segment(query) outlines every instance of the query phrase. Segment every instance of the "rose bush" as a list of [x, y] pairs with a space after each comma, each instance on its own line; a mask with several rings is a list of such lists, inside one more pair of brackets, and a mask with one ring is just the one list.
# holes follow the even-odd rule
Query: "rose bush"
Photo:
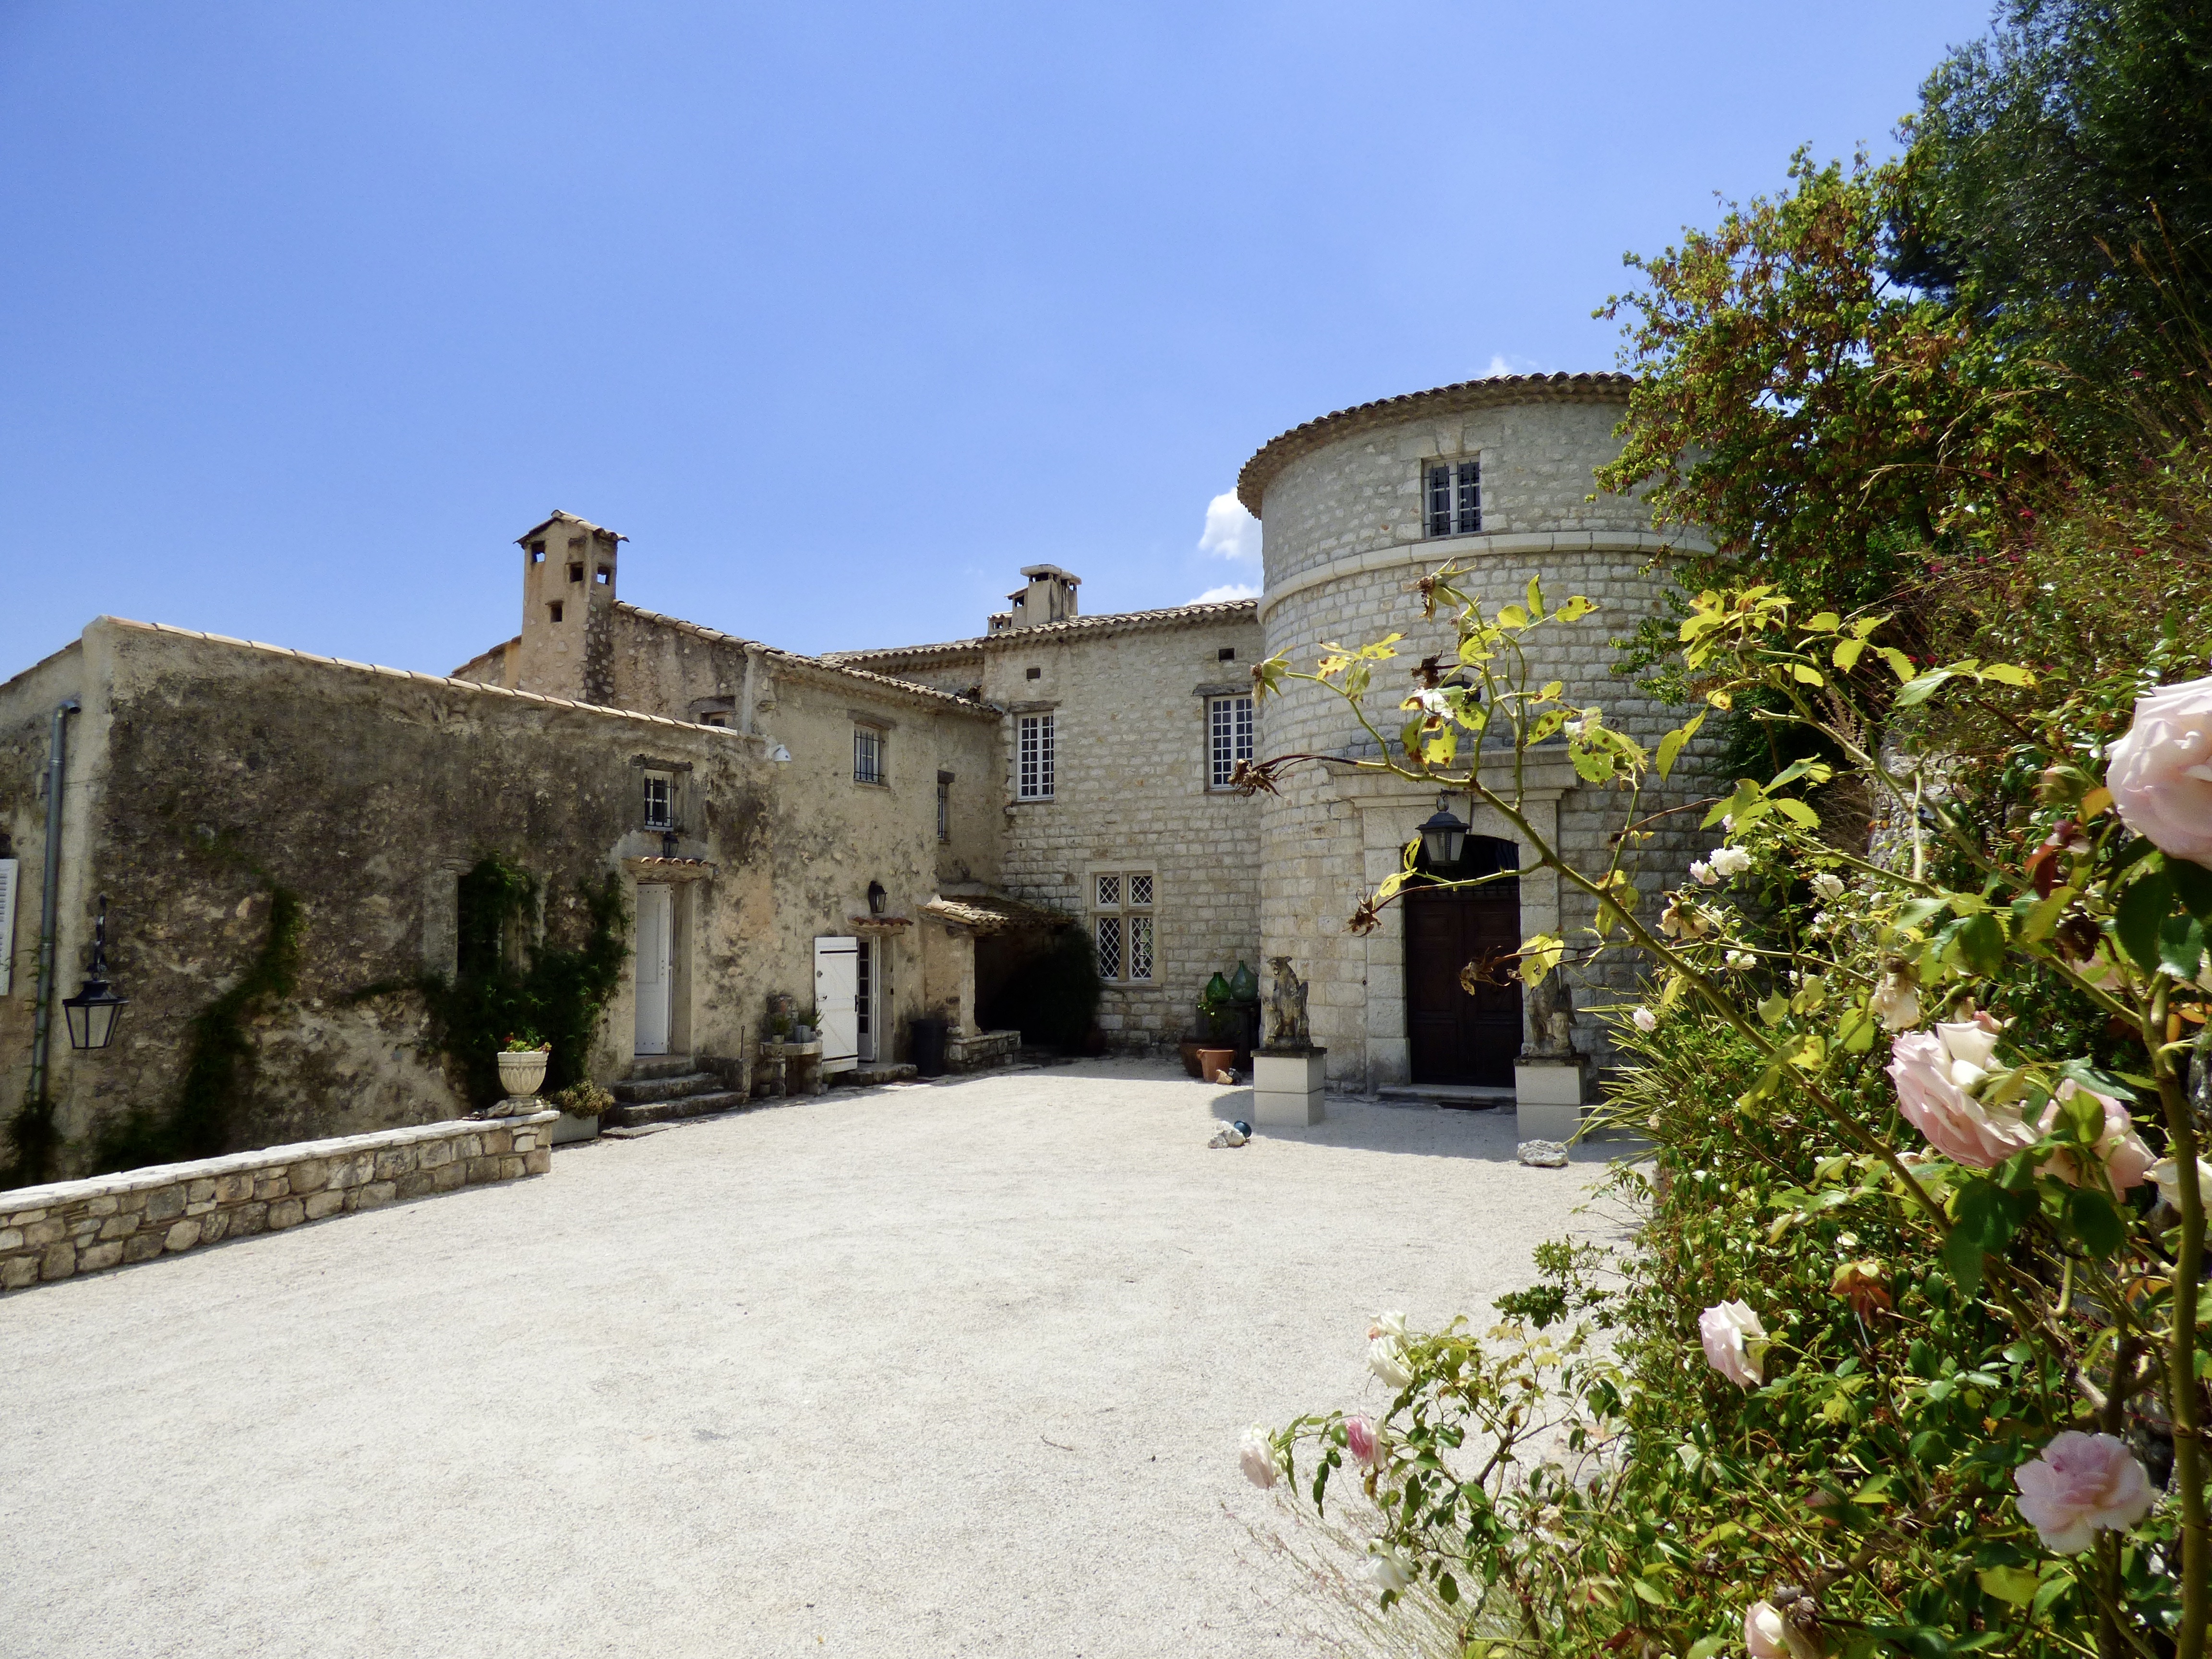
[[[1699, 805], [1728, 839], [1644, 920], [1633, 868], [1648, 832], [1639, 793], [1680, 757], [1695, 719], [1650, 750], [1526, 679], [1522, 640], [1588, 602], [1486, 608], [1446, 568], [1422, 587], [1454, 627], [1470, 686], [1432, 702], [1407, 694], [1395, 732], [1365, 708], [1391, 643], [1332, 653], [1309, 672], [1273, 659], [1257, 672], [1263, 693], [1297, 678], [1337, 690], [1381, 750], [1364, 766], [1467, 793], [1595, 912], [1585, 938], [1532, 937], [1519, 955], [1528, 982], [1632, 950], [1649, 988], [1613, 1018], [1634, 1065], [1614, 1079], [1601, 1118], [1651, 1137], [1651, 1170], [1616, 1170], [1610, 1189], [1639, 1214], [1636, 1247], [1616, 1256], [1547, 1245], [1537, 1289], [1498, 1298], [1501, 1324], [1421, 1333], [1386, 1315], [1367, 1332], [1381, 1410], [1304, 1417], [1273, 1433], [1267, 1469], [1318, 1509], [1356, 1489], [1382, 1605], [1437, 1610], [1465, 1652], [1662, 1656], [2008, 1653], [2203, 1659], [2208, 1614], [2206, 1194], [2204, 1062], [2212, 872], [2176, 852], [2192, 751], [2131, 665], [2045, 689], [2028, 670], [1970, 657], [1925, 669], [1884, 642], [1885, 617], [1806, 617], [1771, 588], [1699, 596], [1681, 626], [1686, 678], [1712, 710], [1740, 702], [1816, 734], [1818, 752]], [[1563, 738], [1584, 781], [1616, 791], [1615, 862], [1587, 871], [1560, 859], [1516, 793], [1522, 755]], [[1820, 807], [1831, 787], [1867, 803], [1873, 831], [1838, 836]], [[1358, 927], [1417, 878], [1412, 857], [1354, 911]], [[1246, 787], [1273, 788], [1289, 757], [1244, 768]], [[2002, 737], [1987, 752], [1956, 746], [1977, 720]]]

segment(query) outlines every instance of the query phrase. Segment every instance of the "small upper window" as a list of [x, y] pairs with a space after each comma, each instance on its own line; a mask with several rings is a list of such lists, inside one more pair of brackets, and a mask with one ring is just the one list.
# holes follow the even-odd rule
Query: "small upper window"
[[644, 778], [644, 826], [648, 829], [665, 830], [674, 827], [673, 780], [668, 774], [647, 773]]
[[953, 775], [946, 773], [939, 773], [937, 780], [936, 808], [937, 838], [941, 844], [951, 841], [951, 796]]
[[1482, 529], [1480, 469], [1479, 459], [1471, 458], [1459, 462], [1430, 464], [1426, 470], [1426, 535], [1431, 538], [1479, 532]]
[[562, 602], [550, 602], [548, 606], [550, 622], [556, 624], [562, 622], [563, 616], [563, 605]]
[[1217, 659], [1224, 662], [1236, 660], [1236, 647], [1219, 647], [1217, 652]]
[[884, 733], [878, 728], [856, 725], [854, 733], [854, 779], [857, 782], [879, 785], [884, 783]]
[[528, 545], [528, 550], [530, 560], [533, 564], [542, 562], [545, 556], [545, 543], [542, 540], [532, 541]]
[[1035, 681], [1041, 678], [1041, 668], [1035, 666], [1030, 666], [1025, 671], [1025, 680]]
[[580, 562], [571, 562], [568, 568], [568, 580], [572, 583], [581, 583], [584, 579], [584, 565]]
[[726, 728], [728, 724], [728, 714], [719, 711], [710, 711], [702, 714], [699, 718], [702, 725], [713, 727]]
[[601, 566], [597, 568], [596, 580], [599, 585], [609, 585], [611, 581], [612, 572], [610, 567]]

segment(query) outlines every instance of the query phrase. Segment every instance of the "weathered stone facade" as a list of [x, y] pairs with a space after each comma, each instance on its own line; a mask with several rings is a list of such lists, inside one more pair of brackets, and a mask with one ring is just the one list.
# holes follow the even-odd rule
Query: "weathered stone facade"
[[[1493, 607], [1520, 599], [1531, 575], [1555, 599], [1582, 592], [1601, 605], [1595, 616], [1531, 636], [1531, 684], [1561, 680], [1566, 703], [1603, 707], [1607, 723], [1650, 744], [1680, 719], [1612, 673], [1616, 641], [1661, 605], [1671, 549], [1638, 501], [1592, 495], [1592, 472], [1618, 449], [1611, 432], [1626, 398], [1624, 376], [1560, 376], [1498, 379], [1400, 398], [1330, 416], [1280, 437], [1257, 453], [1239, 480], [1242, 500], [1262, 522], [1266, 589], [1260, 604], [1267, 649], [1310, 670], [1324, 640], [1352, 644], [1402, 631], [1401, 662], [1453, 647], [1448, 623], [1423, 623], [1413, 583], [1449, 561], [1468, 573], [1464, 585]], [[1263, 808], [1263, 951], [1308, 963], [1315, 1041], [1328, 1048], [1330, 1076], [1341, 1086], [1371, 1088], [1405, 1082], [1409, 1064], [1404, 909], [1393, 905], [1366, 935], [1347, 927], [1357, 896], [1400, 868], [1404, 848], [1438, 803], [1435, 789], [1352, 769], [1374, 748], [1334, 694], [1301, 684], [1267, 708], [1267, 749], [1341, 757], [1342, 762], [1295, 772]], [[1627, 799], [1583, 786], [1559, 751], [1532, 763], [1526, 783], [1532, 821], [1578, 868], [1602, 868], [1626, 817]], [[1427, 535], [1425, 469], [1472, 459], [1480, 461], [1480, 531]], [[1586, 944], [1591, 907], [1562, 896], [1557, 878], [1533, 872], [1520, 878], [1521, 933], [1553, 932]], [[1633, 861], [1639, 889], [1648, 896], [1680, 879], [1703, 841], [1688, 816], [1662, 820]], [[1633, 985], [1634, 967], [1623, 959], [1575, 980], [1577, 1048], [1602, 1062], [1609, 1048], [1587, 1007]], [[1636, 804], [1644, 817], [1705, 792], [1705, 750], [1693, 744], [1669, 782]], [[1471, 830], [1510, 842], [1515, 833], [1501, 817], [1477, 809]], [[1405, 683], [1385, 671], [1375, 702], [1392, 718]]]
[[[1153, 942], [1150, 978], [1133, 979], [1127, 945], [1103, 996], [1098, 1025], [1112, 1048], [1142, 1054], [1192, 1032], [1198, 995], [1213, 973], [1231, 974], [1240, 960], [1259, 966], [1258, 803], [1212, 781], [1210, 713], [1214, 699], [1251, 696], [1250, 668], [1261, 654], [1252, 600], [1085, 617], [1073, 614], [1072, 577], [1048, 566], [1049, 576], [1032, 578], [1028, 603], [990, 618], [986, 635], [939, 646], [839, 653], [831, 660], [948, 690], [971, 688], [1004, 716], [998, 736], [1002, 884], [1008, 891], [1096, 927], [1101, 914], [1148, 920]], [[1054, 726], [1055, 775], [1049, 799], [1023, 799], [1018, 775], [1022, 716], [1050, 714]], [[1151, 878], [1150, 904], [1099, 909], [1100, 875]]]

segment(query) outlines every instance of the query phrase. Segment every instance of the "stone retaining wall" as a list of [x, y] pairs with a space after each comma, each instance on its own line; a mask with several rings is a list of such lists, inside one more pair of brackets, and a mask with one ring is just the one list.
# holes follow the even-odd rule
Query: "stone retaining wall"
[[550, 1110], [512, 1118], [457, 1121], [270, 1148], [188, 1163], [153, 1166], [109, 1176], [0, 1192], [0, 1291], [143, 1261], [213, 1243], [476, 1184], [544, 1173], [550, 1169], [550, 1127], [559, 1115]]

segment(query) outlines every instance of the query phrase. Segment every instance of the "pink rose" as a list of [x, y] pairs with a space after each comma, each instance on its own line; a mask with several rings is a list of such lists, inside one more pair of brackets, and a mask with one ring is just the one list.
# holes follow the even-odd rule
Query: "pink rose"
[[2212, 866], [2212, 676], [2160, 688], [2137, 699], [2133, 726], [2111, 748], [2106, 780], [2122, 820], [2169, 855]]
[[1346, 1419], [1346, 1447], [1352, 1456], [1360, 1463], [1372, 1466], [1376, 1462], [1377, 1437], [1375, 1425], [1364, 1417], [1355, 1416]]
[[1705, 1356], [1713, 1368], [1729, 1379], [1747, 1389], [1762, 1383], [1762, 1355], [1769, 1342], [1756, 1311], [1741, 1301], [1729, 1301], [1706, 1309], [1699, 1315], [1699, 1333]]
[[[2050, 1134], [2058, 1121], [2061, 1102], [2082, 1093], [2101, 1103], [2105, 1126], [2094, 1148], [2115, 1193], [2124, 1192], [2148, 1179], [2157, 1157], [2134, 1131], [2130, 1113], [2119, 1101], [2094, 1091], [2084, 1090], [2070, 1078], [2063, 1080], [2037, 1127], [2039, 1133]], [[2055, 1155], [2046, 1167], [2057, 1177], [2070, 1186], [2081, 1185], [2081, 1176], [2072, 1152], [2062, 1152]]]
[[2045, 1547], [2059, 1554], [2075, 1554], [2090, 1548], [2097, 1528], [2124, 1530], [2139, 1522], [2150, 1510], [2156, 1496], [2146, 1473], [2122, 1440], [2108, 1435], [2066, 1431], [2056, 1436], [2039, 1457], [2014, 1471], [2020, 1510], [2037, 1531]]
[[1790, 1650], [1787, 1644], [1786, 1627], [1781, 1613], [1768, 1602], [1762, 1601], [1753, 1603], [1746, 1611], [1744, 1620], [1744, 1638], [1751, 1659], [1790, 1659]]
[[1895, 1037], [1888, 1073], [1896, 1086], [1902, 1113], [1936, 1148], [1959, 1164], [1981, 1169], [1991, 1168], [2035, 1143], [2039, 1132], [2023, 1121], [2015, 1107], [1984, 1106], [1969, 1092], [1986, 1077], [2000, 1027], [1988, 1014], [1977, 1012], [1970, 1022], [1938, 1024], [1932, 1033], [1910, 1032]]

